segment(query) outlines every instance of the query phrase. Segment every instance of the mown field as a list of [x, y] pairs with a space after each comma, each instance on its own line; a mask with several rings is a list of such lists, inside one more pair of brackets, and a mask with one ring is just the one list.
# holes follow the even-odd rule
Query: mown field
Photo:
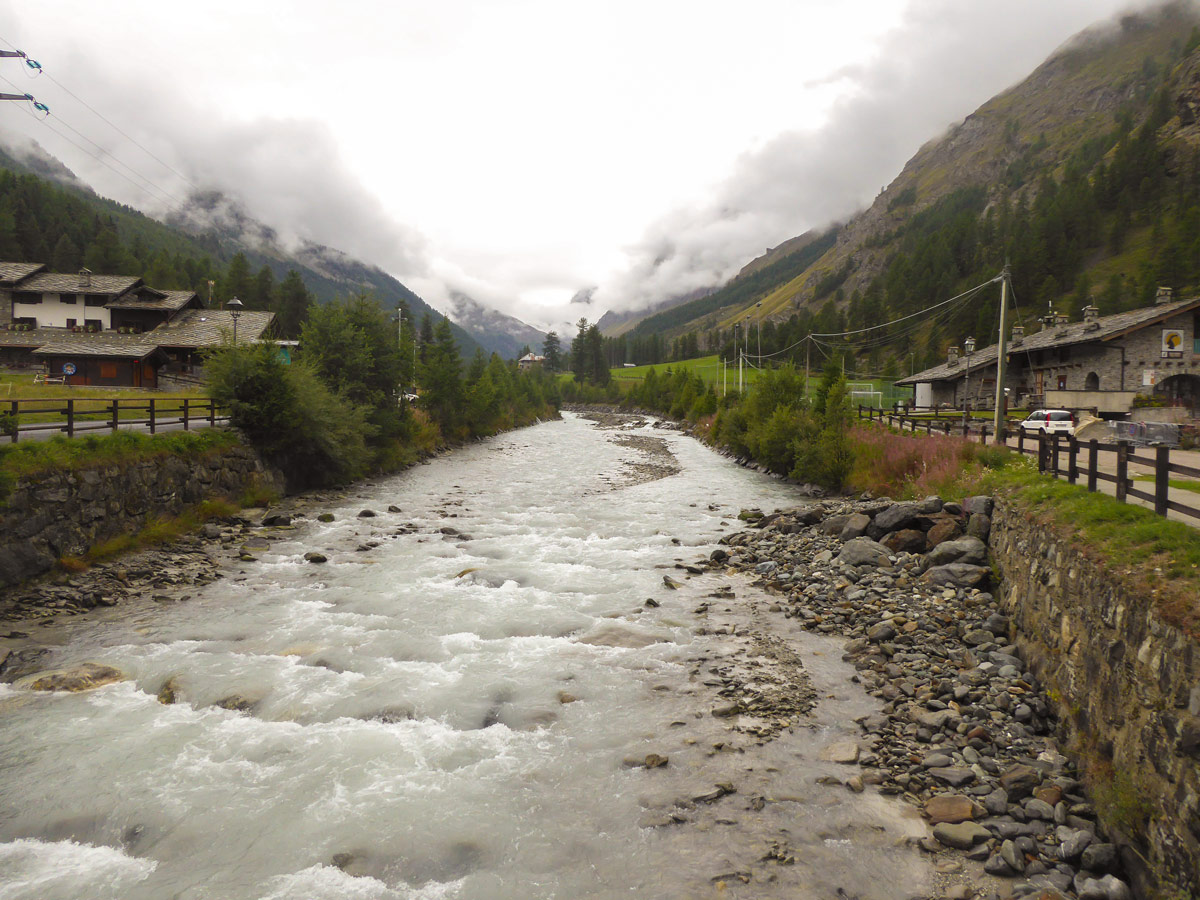
[[[693, 359], [661, 364], [654, 366], [618, 367], [610, 370], [614, 380], [624, 387], [640, 383], [652, 368], [661, 374], [669, 369], [676, 371], [682, 369], [696, 373], [709, 385], [714, 386], [719, 396], [723, 390], [736, 391], [738, 383], [738, 370], [736, 364], [727, 365], [723, 373], [721, 360], [716, 354]], [[863, 390], [878, 391], [882, 397], [852, 397], [852, 403], [879, 404], [880, 398], [885, 406], [898, 399], [911, 399], [911, 390], [894, 388], [890, 382], [878, 379], [870, 380], [852, 381], [852, 390]], [[742, 372], [744, 384], [751, 388], [760, 378], [760, 370], [746, 365]], [[814, 371], [811, 376], [814, 388], [821, 373]]]
[[[23, 424], [43, 423], [63, 420], [63, 401], [70, 399], [75, 401], [75, 416], [80, 419], [106, 419], [111, 417], [110, 404], [114, 399], [143, 402], [154, 399], [156, 412], [167, 413], [182, 409], [183, 400], [195, 401], [207, 397], [207, 393], [199, 389], [167, 391], [155, 391], [133, 388], [116, 388], [34, 384], [34, 371], [0, 369], [0, 413], [8, 413], [12, 401], [22, 401], [18, 421]], [[145, 417], [145, 413], [131, 408], [120, 410], [121, 421]], [[25, 401], [38, 401], [33, 405], [27, 406]]]

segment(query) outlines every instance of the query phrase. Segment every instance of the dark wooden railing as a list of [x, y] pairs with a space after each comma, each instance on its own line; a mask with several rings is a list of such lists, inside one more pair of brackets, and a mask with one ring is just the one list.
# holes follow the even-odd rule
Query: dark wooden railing
[[212, 426], [227, 421], [228, 417], [211, 398], [192, 398], [166, 399], [146, 398], [82, 399], [68, 399], [0, 400], [0, 437], [14, 443], [22, 438], [49, 432], [63, 433], [68, 437], [99, 431], [115, 432], [120, 429], [142, 430], [152, 434], [161, 429], [177, 426], [189, 431], [194, 426]]
[[[1095, 492], [1100, 481], [1113, 483], [1115, 498], [1124, 503], [1131, 497], [1150, 502], [1158, 515], [1165, 517], [1170, 510], [1200, 520], [1200, 509], [1169, 499], [1171, 475], [1200, 479], [1200, 469], [1171, 460], [1171, 447], [1161, 446], [1140, 448], [1126, 441], [1104, 442], [1094, 439], [1081, 442], [1074, 435], [1038, 433], [1030, 436], [1012, 419], [1006, 423], [1005, 436], [1016, 434], [1015, 451], [1036, 456], [1039, 472], [1076, 484], [1085, 478], [1087, 490]], [[858, 418], [908, 430], [930, 434], [955, 435], [968, 438], [977, 427], [981, 442], [986, 442], [989, 431], [989, 423], [962, 422], [961, 412], [954, 419], [935, 415], [912, 415], [895, 411], [859, 406]], [[1153, 470], [1152, 490], [1138, 490], [1129, 473], [1130, 464], [1146, 466]], [[1112, 453], [1112, 472], [1100, 469], [1101, 454]]]

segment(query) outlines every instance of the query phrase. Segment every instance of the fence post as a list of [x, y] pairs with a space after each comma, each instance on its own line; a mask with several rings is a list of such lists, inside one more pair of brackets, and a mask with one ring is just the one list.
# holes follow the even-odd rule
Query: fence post
[[1155, 468], [1155, 513], [1166, 518], [1168, 510], [1169, 471], [1169, 447], [1159, 445], [1156, 449]]
[[1094, 493], [1097, 489], [1097, 464], [1099, 447], [1099, 443], [1097, 439], [1091, 439], [1089, 442], [1089, 457], [1087, 477], [1087, 490]]
[[119, 428], [119, 399], [115, 397], [112, 401], [110, 410], [111, 412], [111, 422], [110, 424], [111, 432], [115, 434]]
[[1048, 466], [1048, 449], [1045, 431], [1038, 431], [1037, 465], [1039, 473], [1045, 473]]
[[987, 424], [983, 423], [981, 427], [980, 442], [982, 445], [986, 445], [987, 441]]
[[1024, 453], [1024, 449], [1025, 429], [1019, 427], [1017, 437], [1017, 448], [1019, 453]]
[[1129, 446], [1127, 442], [1119, 441], [1116, 450], [1116, 499], [1121, 502], [1126, 502], [1128, 467], [1128, 452]]
[[1060, 449], [1059, 434], [1054, 432], [1052, 446], [1052, 471], [1056, 479], [1060, 473]]
[[189, 430], [189, 400], [185, 397], [183, 400], [183, 430], [188, 431]]
[[216, 414], [215, 401], [211, 396], [208, 398], [209, 416], [209, 423], [210, 427], [215, 427], [216, 421]]
[[1078, 449], [1078, 442], [1073, 434], [1068, 437], [1068, 482], [1073, 485], [1076, 484], [1078, 475], [1077, 459]]
[[11, 442], [16, 443], [19, 439], [19, 421], [18, 417], [19, 401], [13, 399], [10, 403], [10, 412], [12, 424]]
[[149, 433], [152, 435], [156, 433], [156, 420], [155, 399], [151, 397], [148, 402], [149, 404]]
[[951, 422], [947, 421], [944, 425], [944, 431], [946, 436], [949, 436], [951, 433]]
[[66, 432], [68, 437], [73, 438], [74, 436], [74, 399], [66, 399], [66, 409], [67, 421]]

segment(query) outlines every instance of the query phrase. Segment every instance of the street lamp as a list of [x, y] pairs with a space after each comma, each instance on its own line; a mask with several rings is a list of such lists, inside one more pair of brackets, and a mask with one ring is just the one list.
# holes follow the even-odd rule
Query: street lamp
[[226, 306], [229, 311], [233, 324], [233, 344], [237, 345], [237, 331], [238, 319], [240, 318], [244, 304], [235, 296], [226, 303]]
[[964, 342], [964, 347], [966, 355], [966, 365], [964, 395], [964, 423], [969, 415], [970, 407], [969, 390], [970, 368], [970, 357], [976, 346], [974, 337], [967, 337]]

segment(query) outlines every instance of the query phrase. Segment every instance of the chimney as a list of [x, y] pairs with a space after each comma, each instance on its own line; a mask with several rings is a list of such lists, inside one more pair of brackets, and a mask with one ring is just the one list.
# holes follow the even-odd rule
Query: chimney
[[957, 366], [959, 362], [959, 348], [956, 346], [949, 346], [947, 353], [947, 364], [950, 366]]
[[1156, 293], [1155, 304], [1158, 305], [1165, 304], [1173, 302], [1173, 288], [1165, 286], [1159, 286]]
[[91, 287], [91, 279], [92, 273], [88, 268], [83, 268], [79, 271], [80, 287]]
[[1023, 324], [1014, 324], [1012, 329], [1011, 340], [1011, 344], [1014, 346], [1019, 346], [1023, 341], [1025, 334], [1025, 330]]
[[1090, 305], [1083, 308], [1083, 322], [1092, 322], [1098, 319], [1099, 315], [1099, 308], [1093, 305]]
[[1069, 321], [1069, 317], [1065, 314], [1057, 312], [1053, 314], [1053, 324], [1057, 326], [1066, 325]]

